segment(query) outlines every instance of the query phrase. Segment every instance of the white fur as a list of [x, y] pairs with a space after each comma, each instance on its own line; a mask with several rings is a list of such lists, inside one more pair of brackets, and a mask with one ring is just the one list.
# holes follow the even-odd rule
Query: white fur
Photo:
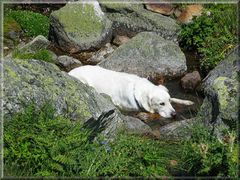
[[135, 75], [126, 73], [109, 70], [102, 68], [98, 66], [93, 66], [87, 65], [80, 67], [76, 68], [69, 72], [69, 76], [70, 75], [76, 78], [82, 82], [88, 85], [93, 87], [97, 92], [106, 94], [110, 96], [114, 104], [122, 110], [127, 111], [139, 111], [144, 110], [153, 113], [158, 113], [162, 116], [168, 118], [172, 116], [175, 112], [175, 111], [170, 103], [170, 96], [168, 92], [167, 88], [161, 85], [157, 86], [151, 83], [151, 82], [144, 78], [139, 77]]

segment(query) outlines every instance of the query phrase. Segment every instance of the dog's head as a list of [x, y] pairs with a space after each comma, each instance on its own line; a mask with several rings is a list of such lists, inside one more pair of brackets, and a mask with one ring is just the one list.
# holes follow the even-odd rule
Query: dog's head
[[168, 92], [167, 88], [161, 85], [157, 86], [156, 86], [152, 89], [150, 94], [149, 97], [150, 112], [153, 113], [158, 113], [163, 117], [168, 118], [175, 117], [176, 115], [176, 113], [170, 102], [170, 96]]
[[135, 95], [138, 102], [146, 111], [153, 113], [159, 113], [162, 117], [169, 118], [176, 116], [176, 113], [170, 102], [170, 96], [168, 92], [167, 88], [161, 85], [157, 86], [153, 85], [154, 86], [142, 86], [136, 89]]

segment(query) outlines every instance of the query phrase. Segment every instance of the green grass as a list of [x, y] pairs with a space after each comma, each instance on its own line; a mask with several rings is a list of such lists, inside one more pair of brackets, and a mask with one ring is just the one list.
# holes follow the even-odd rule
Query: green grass
[[34, 37], [38, 35], [42, 35], [46, 37], [48, 36], [49, 26], [50, 26], [50, 22], [48, 17], [38, 13], [30, 11], [22, 10], [9, 10], [5, 13], [4, 22], [5, 20], [6, 19], [13, 18], [16, 22], [20, 24], [21, 27], [27, 36], [32, 37]]
[[227, 134], [228, 140], [222, 142], [203, 126], [197, 125], [192, 129], [192, 135], [191, 139], [187, 139], [180, 142], [174, 142], [154, 140], [146, 137], [134, 135], [130, 135], [120, 131], [117, 137], [113, 142], [106, 141], [103, 137], [99, 136], [94, 142], [88, 138], [92, 130], [86, 129], [77, 121], [72, 121], [64, 117], [54, 115], [54, 109], [51, 105], [47, 104], [37, 110], [36, 106], [30, 104], [26, 107], [24, 112], [16, 114], [10, 119], [5, 119], [4, 126], [4, 176], [59, 176], [71, 177], [75, 176], [88, 177], [100, 177], [104, 176], [113, 177], [124, 177], [133, 176], [154, 177], [167, 176], [171, 177], [173, 172], [194, 176], [206, 176], [233, 177], [237, 177], [237, 163], [238, 159], [236, 139], [236, 135], [232, 132]]
[[200, 61], [202, 71], [203, 70], [208, 71], [212, 69], [225, 57], [227, 53], [235, 47], [237, 43], [237, 8], [236, 4], [223, 4], [215, 5], [211, 4], [207, 5], [206, 3], [205, 7], [205, 11], [209, 11], [211, 14], [208, 16], [205, 12], [201, 17], [195, 18], [194, 22], [187, 25], [182, 25], [182, 30], [180, 36], [180, 45], [186, 48], [192, 47], [196, 48], [199, 53], [202, 57]]
[[50, 62], [53, 63], [52, 56], [50, 52], [51, 51], [49, 51], [45, 49], [41, 49], [43, 50], [39, 50], [39, 51], [34, 53], [30, 53], [26, 52], [27, 53], [21, 52], [18, 50], [13, 51], [13, 58], [24, 59], [34, 59], [41, 60], [46, 62]]
[[113, 142], [108, 142], [99, 137], [98, 140], [91, 142], [88, 138], [90, 131], [82, 128], [82, 125], [78, 122], [73, 122], [68, 119], [58, 116], [54, 116], [53, 106], [45, 105], [38, 111], [34, 105], [29, 105], [25, 110], [25, 112], [17, 114], [10, 119], [5, 120], [4, 127], [4, 160], [5, 164], [4, 168], [5, 176], [80, 176], [84, 177], [107, 176], [155, 176], [170, 175], [168, 171], [169, 164], [172, 159], [176, 160], [176, 144], [157, 141], [138, 136], [123, 134], [119, 135], [117, 139]]

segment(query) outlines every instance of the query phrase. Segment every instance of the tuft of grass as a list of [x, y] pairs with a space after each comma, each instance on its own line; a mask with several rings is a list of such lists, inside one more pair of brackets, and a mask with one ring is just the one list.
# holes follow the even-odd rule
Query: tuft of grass
[[24, 52], [20, 52], [19, 50], [15, 50], [13, 53], [13, 58], [24, 59], [34, 59], [41, 60], [47, 62], [53, 63], [52, 56], [50, 52], [51, 51], [49, 51], [45, 49], [41, 49], [43, 50], [39, 50], [39, 51], [34, 53]]
[[205, 11], [210, 11], [210, 16], [205, 12], [203, 15], [195, 19], [194, 22], [186, 25], [182, 25], [182, 30], [180, 36], [180, 43], [183, 47], [187, 48], [192, 47], [196, 48], [198, 52], [202, 57], [200, 61], [201, 69], [207, 72], [212, 69], [225, 57], [228, 52], [234, 48], [237, 43], [237, 8], [236, 4], [220, 4], [216, 5], [210, 4], [212, 5], [205, 5]]
[[27, 36], [32, 37], [34, 37], [38, 35], [42, 35], [46, 37], [48, 36], [49, 29], [50, 25], [50, 22], [48, 17], [38, 13], [30, 11], [22, 10], [9, 10], [8, 12], [7, 10], [6, 17], [3, 19], [8, 18], [13, 18], [16, 22], [20, 24], [21, 27]]

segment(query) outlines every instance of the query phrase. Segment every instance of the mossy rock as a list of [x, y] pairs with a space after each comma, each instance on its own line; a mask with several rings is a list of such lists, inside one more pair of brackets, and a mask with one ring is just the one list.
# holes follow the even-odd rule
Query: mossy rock
[[117, 131], [121, 126], [123, 121], [120, 117], [120, 113], [112, 103], [100, 95], [93, 89], [85, 85], [76, 79], [61, 71], [59, 69], [56, 65], [36, 60], [28, 60], [8, 58], [4, 60], [4, 67], [3, 71], [4, 75], [4, 85], [3, 92], [4, 96], [3, 101], [3, 109], [4, 117], [10, 119], [15, 113], [24, 111], [24, 109], [29, 103], [33, 103], [40, 107], [47, 102], [52, 104], [57, 115], [65, 116], [73, 120], [88, 124], [90, 124], [92, 128], [99, 130], [102, 128], [103, 133], [111, 135]]
[[213, 88], [217, 94], [218, 96], [219, 103], [219, 107], [220, 115], [224, 122], [230, 126], [231, 127], [236, 127], [237, 123], [238, 115], [238, 101], [236, 97], [237, 97], [238, 93], [238, 84], [237, 80], [232, 79], [225, 77], [218, 77], [218, 78], [214, 80]]
[[111, 32], [112, 22], [106, 18], [99, 5], [96, 0], [92, 2], [90, 3], [81, 3], [77, 2], [73, 3], [69, 3], [62, 8], [56, 11], [52, 12], [50, 18], [51, 20], [50, 39], [55, 42], [64, 50], [70, 52], [77, 52], [83, 50], [88, 50], [97, 49], [111, 40]]
[[22, 46], [15, 48], [13, 52], [7, 55], [8, 58], [11, 57], [19, 59], [33, 59], [42, 60], [48, 62], [56, 63], [57, 56], [56, 55], [56, 54], [49, 50], [48, 51], [48, 46], [50, 43], [44, 36], [40, 35], [36, 37], [33, 40], [26, 44]]
[[198, 114], [197, 117], [201, 119], [211, 128], [218, 131], [218, 133], [222, 133], [219, 127], [225, 126], [229, 128], [236, 129], [238, 121], [238, 108], [239, 110], [238, 101], [238, 89], [239, 81], [237, 73], [238, 69], [237, 63], [239, 58], [238, 51], [238, 47], [236, 47], [220, 64], [213, 69], [203, 81], [202, 87], [206, 96]]

